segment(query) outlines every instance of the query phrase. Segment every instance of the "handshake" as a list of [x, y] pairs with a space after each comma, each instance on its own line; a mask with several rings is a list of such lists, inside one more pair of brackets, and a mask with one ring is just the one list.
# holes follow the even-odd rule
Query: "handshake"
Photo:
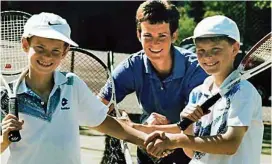
[[[146, 136], [144, 140], [143, 148], [145, 149], [147, 153], [157, 158], [162, 158], [167, 156], [172, 153], [176, 148], [182, 148], [181, 143], [182, 142], [188, 139], [189, 136], [193, 136], [193, 127], [189, 126], [185, 131], [181, 131], [180, 127], [176, 124], [169, 124], [170, 122], [166, 117], [160, 114], [156, 113], [152, 113], [147, 119], [144, 124], [138, 124], [131, 121], [128, 116], [126, 112], [122, 111], [122, 118], [118, 119], [123, 121], [122, 122], [139, 131], [145, 132]], [[205, 115], [200, 107], [196, 105], [190, 105], [185, 108], [180, 114], [180, 118], [187, 118], [194, 122], [200, 119], [204, 115]]]
[[147, 136], [145, 139], [144, 145], [147, 152], [148, 153], [153, 156], [157, 158], [163, 158], [167, 156], [173, 152], [175, 148], [173, 142], [167, 134], [166, 136], [166, 133], [162, 131], [155, 131], [151, 133], [147, 135]]

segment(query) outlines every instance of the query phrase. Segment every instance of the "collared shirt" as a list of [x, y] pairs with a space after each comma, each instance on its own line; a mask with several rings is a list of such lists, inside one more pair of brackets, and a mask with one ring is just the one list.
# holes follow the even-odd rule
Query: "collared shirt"
[[[10, 156], [8, 160], [8, 164], [59, 164], [80, 164], [79, 125], [98, 126], [104, 121], [107, 115], [108, 109], [89, 89], [85, 83], [73, 73], [64, 73], [56, 71], [54, 74], [54, 86], [50, 94], [47, 105], [44, 105], [39, 96], [29, 89], [23, 80], [19, 87], [17, 93], [19, 112], [19, 118], [25, 121], [23, 127], [20, 131], [22, 139], [19, 142], [10, 144]], [[1, 103], [7, 101], [1, 98]]]
[[[190, 164], [229, 164], [249, 164], [247, 163], [256, 164], [260, 164], [260, 159], [263, 131], [264, 129], [262, 121], [262, 109], [261, 98], [254, 86], [244, 79], [233, 84], [230, 90], [223, 95], [214, 105], [208, 109], [212, 112], [202, 117], [196, 124], [195, 122], [194, 132], [196, 136], [212, 136], [225, 133], [229, 126], [248, 126], [247, 132], [244, 135], [237, 152], [233, 155], [209, 154], [210, 153], [195, 152]], [[204, 80], [203, 84], [197, 87], [191, 92], [188, 106], [192, 104], [196, 104], [200, 105], [215, 94], [210, 91], [211, 86], [215, 80], [211, 76]], [[239, 71], [233, 71], [224, 81], [218, 90], [221, 92], [230, 82], [239, 77]]]
[[[142, 122], [153, 112], [156, 112], [166, 116], [173, 124], [180, 120], [180, 113], [188, 101], [189, 94], [192, 89], [202, 83], [207, 75], [198, 64], [196, 55], [184, 49], [173, 47], [173, 66], [171, 74], [168, 77], [161, 81], [156, 74], [152, 67], [152, 64], [143, 51], [141, 51], [132, 55], [126, 60], [119, 64], [113, 72], [113, 77], [115, 85], [117, 103], [123, 100], [125, 96], [133, 92], [136, 92], [137, 97], [140, 108], [143, 110]], [[108, 85], [104, 85], [106, 86], [101, 90], [100, 97], [104, 98], [109, 101], [111, 97], [111, 92]]]

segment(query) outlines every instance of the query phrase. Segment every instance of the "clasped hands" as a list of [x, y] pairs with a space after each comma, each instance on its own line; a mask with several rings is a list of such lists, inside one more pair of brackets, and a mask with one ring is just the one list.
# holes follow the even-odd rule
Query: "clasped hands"
[[170, 139], [166, 134], [165, 132], [159, 131], [155, 131], [151, 133], [145, 138], [145, 142], [144, 143], [146, 151], [153, 156], [157, 158], [162, 158], [167, 156], [173, 152], [174, 151], [171, 145], [172, 143]]
[[[177, 138], [178, 134], [174, 134], [166, 133], [162, 131], [155, 131], [151, 133], [146, 136], [145, 140], [144, 145], [147, 152], [148, 153], [157, 158], [161, 158], [165, 157], [173, 152], [176, 147], [177, 149], [175, 142]], [[203, 115], [205, 115], [200, 107], [200, 106], [194, 104], [192, 105], [188, 105], [180, 114], [180, 118], [187, 118], [195, 122], [200, 119]], [[164, 116], [160, 114], [156, 113], [152, 113], [149, 117], [146, 122], [147, 125], [162, 125], [169, 124], [170, 121]], [[123, 115], [124, 113], [126, 120], [127, 124], [133, 124], [124, 111]], [[184, 134], [187, 134], [192, 135], [192, 133], [190, 129], [189, 132], [183, 131]]]

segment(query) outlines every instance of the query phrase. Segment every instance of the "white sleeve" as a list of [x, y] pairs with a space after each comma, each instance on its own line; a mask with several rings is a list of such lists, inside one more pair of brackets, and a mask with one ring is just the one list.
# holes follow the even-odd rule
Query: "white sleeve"
[[228, 115], [228, 120], [227, 122], [228, 126], [249, 126], [253, 120], [262, 120], [262, 107], [261, 98], [259, 94], [252, 84], [251, 84], [247, 81], [241, 81], [239, 90], [235, 93], [231, 99], [230, 107]]
[[107, 115], [108, 110], [107, 106], [102, 103], [93, 93], [88, 87], [84, 81], [78, 78], [75, 79], [78, 81], [77, 91], [78, 97], [79, 109], [77, 109], [79, 114], [79, 124], [81, 125], [85, 125], [93, 127], [100, 125], [105, 119]]

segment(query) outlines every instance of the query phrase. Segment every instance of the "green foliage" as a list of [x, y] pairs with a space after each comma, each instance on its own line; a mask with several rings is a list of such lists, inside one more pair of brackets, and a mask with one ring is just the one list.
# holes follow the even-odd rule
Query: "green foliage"
[[[179, 28], [178, 30], [179, 34], [176, 44], [179, 45], [182, 40], [188, 37], [193, 35], [193, 31], [197, 23], [196, 20], [198, 21], [203, 18], [215, 15], [224, 15], [230, 18], [236, 22], [240, 31], [241, 37], [241, 41], [245, 43], [245, 38], [248, 43], [250, 38], [245, 35], [248, 30], [255, 28], [254, 32], [258, 32], [255, 30], [260, 29], [259, 25], [262, 22], [258, 22], [251, 26], [245, 26], [251, 20], [257, 19], [258, 16], [253, 17], [255, 18], [248, 17], [250, 12], [252, 15], [252, 9], [259, 11], [266, 11], [272, 8], [272, 1], [203, 1], [198, 4], [191, 1], [180, 1], [177, 3], [177, 7], [180, 13]], [[204, 6], [198, 11], [191, 10], [198, 5]], [[199, 13], [203, 13], [203, 15], [199, 15]], [[198, 14], [195, 13], [198, 12]], [[252, 21], [255, 22], [257, 21]]]
[[204, 14], [204, 18], [211, 16], [218, 15], [224, 15], [224, 13], [220, 11], [206, 11]]
[[257, 1], [254, 3], [254, 7], [256, 7], [260, 9], [272, 8], [272, 4], [271, 1]]
[[189, 4], [186, 4], [181, 7], [178, 7], [178, 9], [180, 13], [179, 27], [178, 32], [178, 38], [175, 44], [178, 45], [180, 44], [182, 40], [193, 35], [193, 31], [196, 25], [195, 19], [188, 16], [188, 11], [189, 13], [190, 8]]
[[204, 8], [205, 13], [204, 14], [204, 18], [206, 17], [220, 14], [221, 15], [225, 15], [233, 19], [237, 17], [240, 17], [244, 15], [245, 9], [245, 3], [247, 2], [241, 1], [205, 1], [204, 4], [205, 7]]

